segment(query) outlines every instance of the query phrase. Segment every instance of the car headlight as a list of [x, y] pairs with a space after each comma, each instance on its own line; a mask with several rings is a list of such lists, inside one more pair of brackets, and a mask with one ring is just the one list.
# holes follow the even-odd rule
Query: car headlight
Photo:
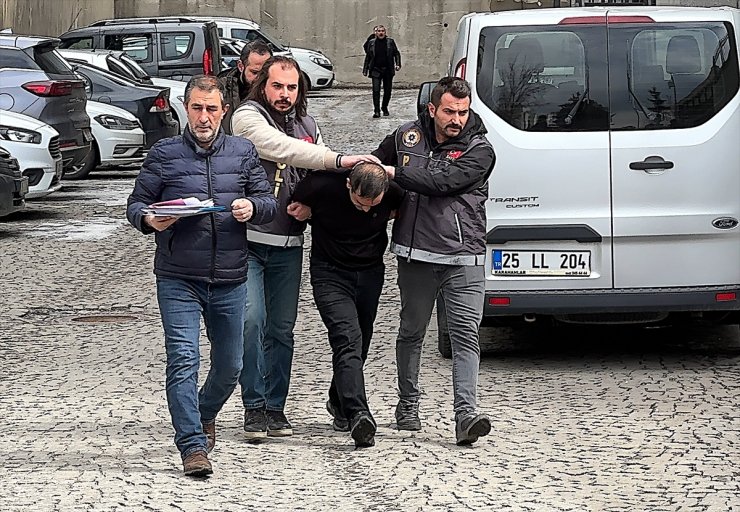
[[331, 66], [331, 61], [325, 57], [312, 55], [311, 57], [310, 55], [310, 60], [318, 65], [323, 66]]
[[39, 132], [6, 126], [0, 125], [0, 139], [9, 141], [40, 144], [42, 138]]
[[118, 116], [110, 115], [97, 115], [94, 119], [103, 126], [108, 129], [125, 130], [132, 130], [139, 127], [138, 121], [132, 121]]

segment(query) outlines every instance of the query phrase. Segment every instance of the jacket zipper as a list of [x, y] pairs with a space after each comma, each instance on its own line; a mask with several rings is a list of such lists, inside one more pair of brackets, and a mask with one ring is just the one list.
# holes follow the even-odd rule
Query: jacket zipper
[[[210, 274], [210, 282], [213, 282], [215, 278], [215, 265], [217, 241], [216, 240], [216, 233], [215, 214], [210, 212], [210, 219], [212, 231], [211, 263]], [[209, 198], [212, 198], [212, 191], [210, 159], [210, 155], [206, 158], [208, 193]]]
[[[417, 197], [416, 206], [414, 219], [411, 238], [409, 246], [409, 251], [407, 257], [407, 263], [411, 261], [416, 230], [416, 224], [418, 219], [418, 215], [420, 204], [420, 195], [416, 193]], [[430, 150], [428, 158], [431, 160], [433, 154], [433, 150]]]
[[463, 243], [462, 232], [460, 223], [459, 218], [457, 213], [454, 213], [454, 216], [457, 228], [458, 234], [458, 239], [460, 244], [462, 244]]

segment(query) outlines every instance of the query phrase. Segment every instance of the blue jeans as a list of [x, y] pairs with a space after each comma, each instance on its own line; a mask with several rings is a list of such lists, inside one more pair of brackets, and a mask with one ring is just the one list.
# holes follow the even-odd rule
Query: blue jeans
[[[197, 451], [206, 451], [206, 438], [202, 430], [201, 421], [208, 422], [215, 420], [216, 416], [235, 388], [242, 365], [243, 349], [244, 302], [246, 298], [246, 283], [217, 285], [174, 278], [157, 277], [157, 296], [164, 330], [167, 361], [166, 368], [166, 391], [168, 404], [175, 433], [175, 443], [183, 458]], [[199, 349], [200, 321], [201, 315], [205, 321], [207, 335], [211, 345], [211, 363], [208, 375], [199, 393], [197, 387], [200, 356]]]
[[244, 325], [244, 344], [243, 369], [239, 380], [242, 390], [242, 401], [246, 409], [256, 409], [265, 408], [272, 411], [283, 411], [288, 393], [291, 373], [294, 341], [293, 330], [296, 321], [302, 268], [302, 247], [280, 247], [250, 242], [249, 251], [246, 309]]

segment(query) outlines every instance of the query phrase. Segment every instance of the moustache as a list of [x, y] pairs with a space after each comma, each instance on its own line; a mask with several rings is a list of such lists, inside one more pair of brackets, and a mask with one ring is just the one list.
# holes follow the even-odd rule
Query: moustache
[[445, 129], [452, 129], [461, 130], [462, 128], [462, 126], [452, 123], [447, 125], [446, 125]]

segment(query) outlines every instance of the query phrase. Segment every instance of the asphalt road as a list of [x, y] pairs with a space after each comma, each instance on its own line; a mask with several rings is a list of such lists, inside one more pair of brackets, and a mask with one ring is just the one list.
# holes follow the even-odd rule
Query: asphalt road
[[[399, 307], [394, 258], [387, 256], [387, 279], [366, 371], [369, 401], [380, 427], [375, 448], [355, 452], [349, 436], [332, 431], [324, 405], [330, 377], [330, 350], [304, 274], [291, 393], [286, 411], [295, 428], [295, 436], [251, 446], [241, 437], [242, 408], [235, 395], [218, 418], [219, 440], [212, 457], [216, 474], [205, 482], [183, 478], [164, 395], [164, 350], [152, 275], [153, 240], [135, 231], [125, 222], [125, 201], [136, 175], [136, 170], [96, 172], [87, 181], [65, 183], [64, 189], [0, 222], [0, 420], [5, 448], [0, 456], [0, 511], [95, 510], [214, 510], [306, 510], [389, 511], [468, 510], [587, 511], [740, 510], [740, 330], [736, 327], [698, 327], [675, 329], [488, 329], [484, 332], [479, 395], [481, 409], [493, 417], [493, 433], [471, 448], [454, 445], [450, 362], [437, 354], [435, 323], [430, 326], [422, 367], [422, 432], [404, 434], [392, 428], [396, 398], [394, 345]], [[329, 145], [344, 152], [372, 150], [395, 126], [414, 115], [415, 91], [396, 91], [389, 118], [374, 120], [368, 90], [337, 90], [311, 96], [310, 105]], [[201, 340], [202, 380], [208, 365], [209, 347]]]

